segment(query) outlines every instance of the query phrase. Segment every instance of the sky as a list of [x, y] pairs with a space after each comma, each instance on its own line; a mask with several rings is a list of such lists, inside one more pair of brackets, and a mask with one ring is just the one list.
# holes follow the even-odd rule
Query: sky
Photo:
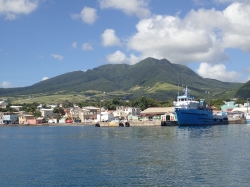
[[76, 0], [72, 1], [64, 0], [0, 0], [0, 63], [1, 67], [0, 88], [25, 87], [65, 73], [76, 71], [83, 71], [107, 64], [125, 64], [133, 65], [148, 57], [159, 59], [165, 58], [172, 63], [186, 65], [202, 77], [215, 79], [226, 82], [239, 82], [244, 83], [250, 80], [250, 0], [141, 0]]

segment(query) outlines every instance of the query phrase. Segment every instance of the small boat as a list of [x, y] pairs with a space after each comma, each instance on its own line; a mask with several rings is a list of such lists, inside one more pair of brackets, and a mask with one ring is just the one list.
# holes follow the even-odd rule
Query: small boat
[[228, 119], [226, 114], [222, 112], [221, 111], [221, 115], [215, 114], [214, 114], [212, 109], [211, 108], [206, 106], [206, 104], [205, 100], [195, 101], [194, 98], [189, 95], [189, 91], [187, 87], [184, 90], [184, 95], [180, 96], [177, 96], [177, 101], [174, 102], [175, 109], [175, 113], [177, 118], [178, 125], [181, 126], [202, 125], [211, 125], [228, 124]]
[[247, 112], [245, 116], [246, 120], [246, 123], [249, 124], [250, 124], [250, 113]]

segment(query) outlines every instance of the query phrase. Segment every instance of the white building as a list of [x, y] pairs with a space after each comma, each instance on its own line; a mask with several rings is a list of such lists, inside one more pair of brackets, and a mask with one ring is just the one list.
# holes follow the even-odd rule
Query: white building
[[41, 113], [41, 116], [45, 118], [50, 118], [56, 115], [57, 114], [53, 113], [53, 109], [40, 109]]
[[127, 115], [138, 116], [140, 115], [141, 111], [139, 108], [131, 107], [126, 107], [125, 110], [125, 112]]
[[18, 123], [19, 119], [19, 116], [17, 114], [6, 112], [4, 112], [3, 117], [2, 116], [3, 123], [8, 124], [18, 124], [19, 122]]
[[122, 110], [117, 110], [113, 111], [114, 118], [117, 119], [117, 118], [122, 119], [126, 119], [128, 114], [124, 111]]
[[113, 113], [115, 118], [126, 119], [127, 119], [128, 116], [139, 116], [141, 112], [141, 110], [139, 108], [131, 107], [118, 106], [117, 108], [116, 106], [116, 110]]
[[12, 108], [18, 111], [20, 110], [21, 107], [22, 109], [22, 106], [10, 106], [10, 108]]
[[114, 120], [114, 114], [113, 113], [105, 112], [101, 112], [101, 117], [100, 114], [97, 114], [97, 121], [100, 121], [105, 122]]
[[[96, 107], [90, 106], [86, 107], [83, 107], [81, 111], [79, 111], [79, 117], [81, 120], [83, 122], [87, 120], [89, 121], [90, 119], [90, 121], [96, 119], [97, 119], [97, 112], [101, 109]], [[100, 118], [100, 115], [99, 116]]]
[[73, 107], [75, 108], [70, 108], [70, 114], [73, 119], [79, 118], [79, 114], [82, 109], [78, 107]]

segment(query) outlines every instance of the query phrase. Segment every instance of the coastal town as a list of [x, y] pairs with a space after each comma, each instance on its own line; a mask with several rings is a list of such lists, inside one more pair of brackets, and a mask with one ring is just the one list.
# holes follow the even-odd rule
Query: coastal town
[[[15, 105], [8, 106], [16, 112], [0, 112], [0, 124], [5, 125], [67, 125], [71, 124], [80, 125], [112, 126], [155, 126], [178, 125], [177, 119], [175, 112], [175, 107], [151, 107], [146, 109], [142, 111], [140, 108], [125, 106], [117, 106], [115, 110], [108, 110], [103, 107], [98, 107], [90, 106], [80, 107], [75, 104], [71, 107], [67, 108], [63, 108], [62, 104], [56, 105], [44, 105], [40, 104], [35, 110], [40, 114], [38, 117], [32, 113], [28, 112], [22, 111], [22, 106], [13, 106]], [[247, 122], [249, 103], [247, 102], [243, 104], [238, 104], [234, 101], [227, 101], [221, 106], [220, 110], [216, 109], [211, 106], [214, 115], [220, 116], [222, 112], [226, 113], [228, 119], [228, 123], [243, 124]], [[6, 109], [8, 103], [5, 101], [0, 101], [0, 109]], [[61, 109], [60, 116], [58, 110], [58, 109]]]

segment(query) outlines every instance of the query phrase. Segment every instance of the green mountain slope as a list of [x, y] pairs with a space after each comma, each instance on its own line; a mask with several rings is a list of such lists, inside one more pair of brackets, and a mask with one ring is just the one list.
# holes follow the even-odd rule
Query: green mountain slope
[[235, 97], [239, 98], [244, 99], [250, 98], [250, 81], [249, 81], [243, 85], [238, 89], [237, 90], [235, 94]]
[[114, 96], [117, 91], [126, 98], [135, 98], [141, 96], [145, 96], [163, 100], [176, 97], [179, 88], [178, 85], [187, 85], [192, 91], [192, 95], [200, 97], [204, 97], [205, 91], [209, 91], [215, 95], [221, 95], [223, 92], [239, 88], [243, 84], [237, 83], [229, 83], [216, 80], [203, 78], [187, 67], [182, 65], [174, 64], [165, 59], [159, 60], [152, 58], [147, 58], [134, 65], [118, 64], [109, 64], [101, 66], [85, 72], [81, 71], [77, 71], [64, 74], [55, 77], [35, 84], [29, 87], [17, 88], [0, 89], [0, 95], [19, 95], [43, 93], [68, 92], [80, 92], [84, 94], [84, 92], [95, 91], [113, 93]]

